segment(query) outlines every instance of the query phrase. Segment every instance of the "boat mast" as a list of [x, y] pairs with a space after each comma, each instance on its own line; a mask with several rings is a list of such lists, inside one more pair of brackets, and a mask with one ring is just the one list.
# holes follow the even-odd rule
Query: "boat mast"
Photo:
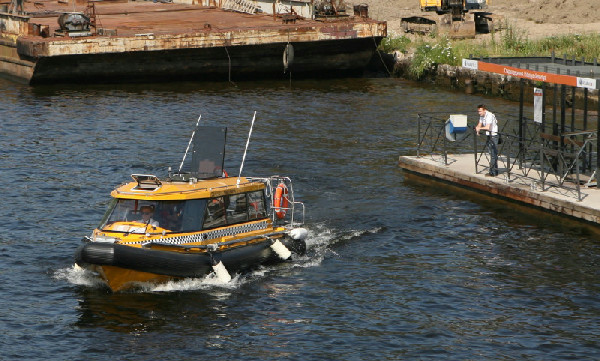
[[254, 115], [251, 124], [251, 126], [247, 140], [246, 147], [245, 145], [245, 150], [243, 156], [242, 162], [240, 166], [240, 169], [236, 185], [239, 185], [240, 183], [240, 179], [242, 171], [246, 156], [247, 151], [249, 144], [250, 139], [252, 132], [253, 127], [256, 115], [256, 111], [255, 110]]
[[181, 163], [179, 167], [178, 173], [180, 173], [185, 160], [188, 152], [196, 131], [198, 127], [201, 118], [201, 114], [200, 114], [193, 132], [189, 141], [185, 152]]

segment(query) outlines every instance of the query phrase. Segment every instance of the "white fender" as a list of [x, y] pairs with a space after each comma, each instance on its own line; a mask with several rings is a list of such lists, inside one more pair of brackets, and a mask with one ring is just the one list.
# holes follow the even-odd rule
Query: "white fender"
[[288, 43], [285, 48], [284, 51], [283, 56], [283, 60], [284, 70], [287, 71], [292, 64], [294, 59], [294, 49], [292, 44]]
[[273, 250], [281, 259], [285, 260], [289, 259], [291, 255], [291, 251], [284, 245], [278, 240], [277, 240], [270, 246]]
[[308, 234], [308, 233], [307, 229], [303, 228], [296, 228], [292, 230], [289, 233], [292, 238], [296, 240], [302, 240], [306, 238]]
[[221, 261], [219, 261], [219, 263], [213, 266], [213, 269], [217, 278], [220, 281], [224, 283], [231, 281], [231, 277], [229, 273]]

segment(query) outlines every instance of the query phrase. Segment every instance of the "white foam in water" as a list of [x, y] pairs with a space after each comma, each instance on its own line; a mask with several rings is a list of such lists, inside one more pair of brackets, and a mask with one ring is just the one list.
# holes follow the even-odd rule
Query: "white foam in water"
[[[271, 272], [277, 271], [281, 265], [271, 267], [261, 267], [248, 274], [225, 277], [217, 272], [213, 272], [205, 277], [199, 278], [189, 278], [158, 285], [149, 284], [140, 288], [140, 292], [168, 292], [202, 290], [229, 289], [236, 289], [250, 280], [264, 277]], [[287, 263], [288, 267], [295, 267], [306, 268], [319, 266], [328, 254], [337, 254], [329, 247], [338, 241], [351, 239], [370, 233], [378, 233], [382, 228], [377, 228], [370, 230], [353, 230], [341, 232], [328, 228], [323, 224], [318, 224], [308, 230], [308, 234], [305, 240], [307, 247], [307, 255], [299, 257], [294, 257], [292, 263]], [[94, 273], [78, 266], [74, 266], [58, 270], [53, 274], [56, 279], [65, 280], [72, 284], [93, 287], [105, 287], [103, 281]]]
[[244, 279], [239, 274], [227, 281], [225, 281], [219, 278], [215, 273], [212, 273], [203, 278], [188, 278], [177, 281], [170, 281], [164, 284], [147, 286], [143, 291], [152, 292], [168, 292], [181, 291], [200, 290], [220, 288], [231, 289], [236, 289], [243, 283]]
[[296, 263], [296, 267], [301, 267], [306, 268], [319, 266], [325, 258], [326, 254], [332, 254], [336, 255], [338, 254], [329, 247], [341, 240], [347, 240], [365, 235], [366, 234], [374, 234], [380, 232], [382, 228], [378, 227], [368, 230], [354, 230], [339, 232], [336, 230], [328, 228], [323, 224], [316, 224], [313, 229], [309, 229], [307, 238], [305, 241], [307, 245], [307, 256], [299, 259], [300, 262]]
[[91, 287], [100, 287], [104, 285], [104, 282], [94, 273], [90, 271], [84, 269], [80, 267], [76, 264], [70, 267], [57, 270], [54, 274], [54, 278], [60, 280], [65, 280], [72, 284], [77, 285], [81, 285]]

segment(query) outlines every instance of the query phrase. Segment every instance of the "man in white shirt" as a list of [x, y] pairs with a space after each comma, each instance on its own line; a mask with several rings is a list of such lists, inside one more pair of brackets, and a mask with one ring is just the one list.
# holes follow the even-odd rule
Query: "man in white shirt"
[[159, 226], [159, 222], [154, 220], [152, 217], [153, 217], [154, 211], [154, 207], [152, 206], [145, 206], [147, 205], [140, 207], [140, 211], [142, 215], [142, 219], [141, 222], [152, 227], [157, 227]]
[[485, 130], [487, 137], [486, 144], [490, 157], [489, 173], [485, 176], [493, 177], [498, 175], [498, 127], [497, 120], [494, 114], [486, 109], [485, 105], [479, 104], [477, 108], [480, 117], [479, 122], [475, 128], [477, 134], [478, 136], [481, 130]]

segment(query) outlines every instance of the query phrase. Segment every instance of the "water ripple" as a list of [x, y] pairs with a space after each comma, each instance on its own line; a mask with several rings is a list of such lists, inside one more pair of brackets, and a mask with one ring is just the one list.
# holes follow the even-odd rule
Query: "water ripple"
[[[599, 247], [596, 228], [430, 181], [410, 179], [395, 165], [399, 154], [414, 154], [416, 112], [457, 110], [475, 116], [473, 104], [483, 103], [500, 112], [514, 111], [516, 105], [499, 100], [465, 95], [395, 79], [356, 79], [297, 83], [257, 82], [231, 85], [203, 83], [38, 87], [32, 88], [0, 80], [1, 105], [0, 168], [5, 187], [0, 228], [0, 301], [1, 359], [61, 359], [196, 360], [203, 357], [233, 359], [347, 360], [382, 359], [506, 360], [595, 359], [600, 348]], [[226, 165], [232, 175], [239, 168], [253, 111], [259, 112], [244, 170], [249, 174], [283, 174], [294, 178], [294, 188], [307, 207], [308, 255], [286, 264], [235, 277], [232, 283], [224, 285], [211, 278], [193, 280], [113, 295], [90, 274], [73, 267], [73, 254], [81, 238], [97, 225], [107, 204], [109, 191], [135, 173], [166, 174], [168, 166], [178, 166], [193, 126], [201, 113], [203, 124], [229, 126]]]

